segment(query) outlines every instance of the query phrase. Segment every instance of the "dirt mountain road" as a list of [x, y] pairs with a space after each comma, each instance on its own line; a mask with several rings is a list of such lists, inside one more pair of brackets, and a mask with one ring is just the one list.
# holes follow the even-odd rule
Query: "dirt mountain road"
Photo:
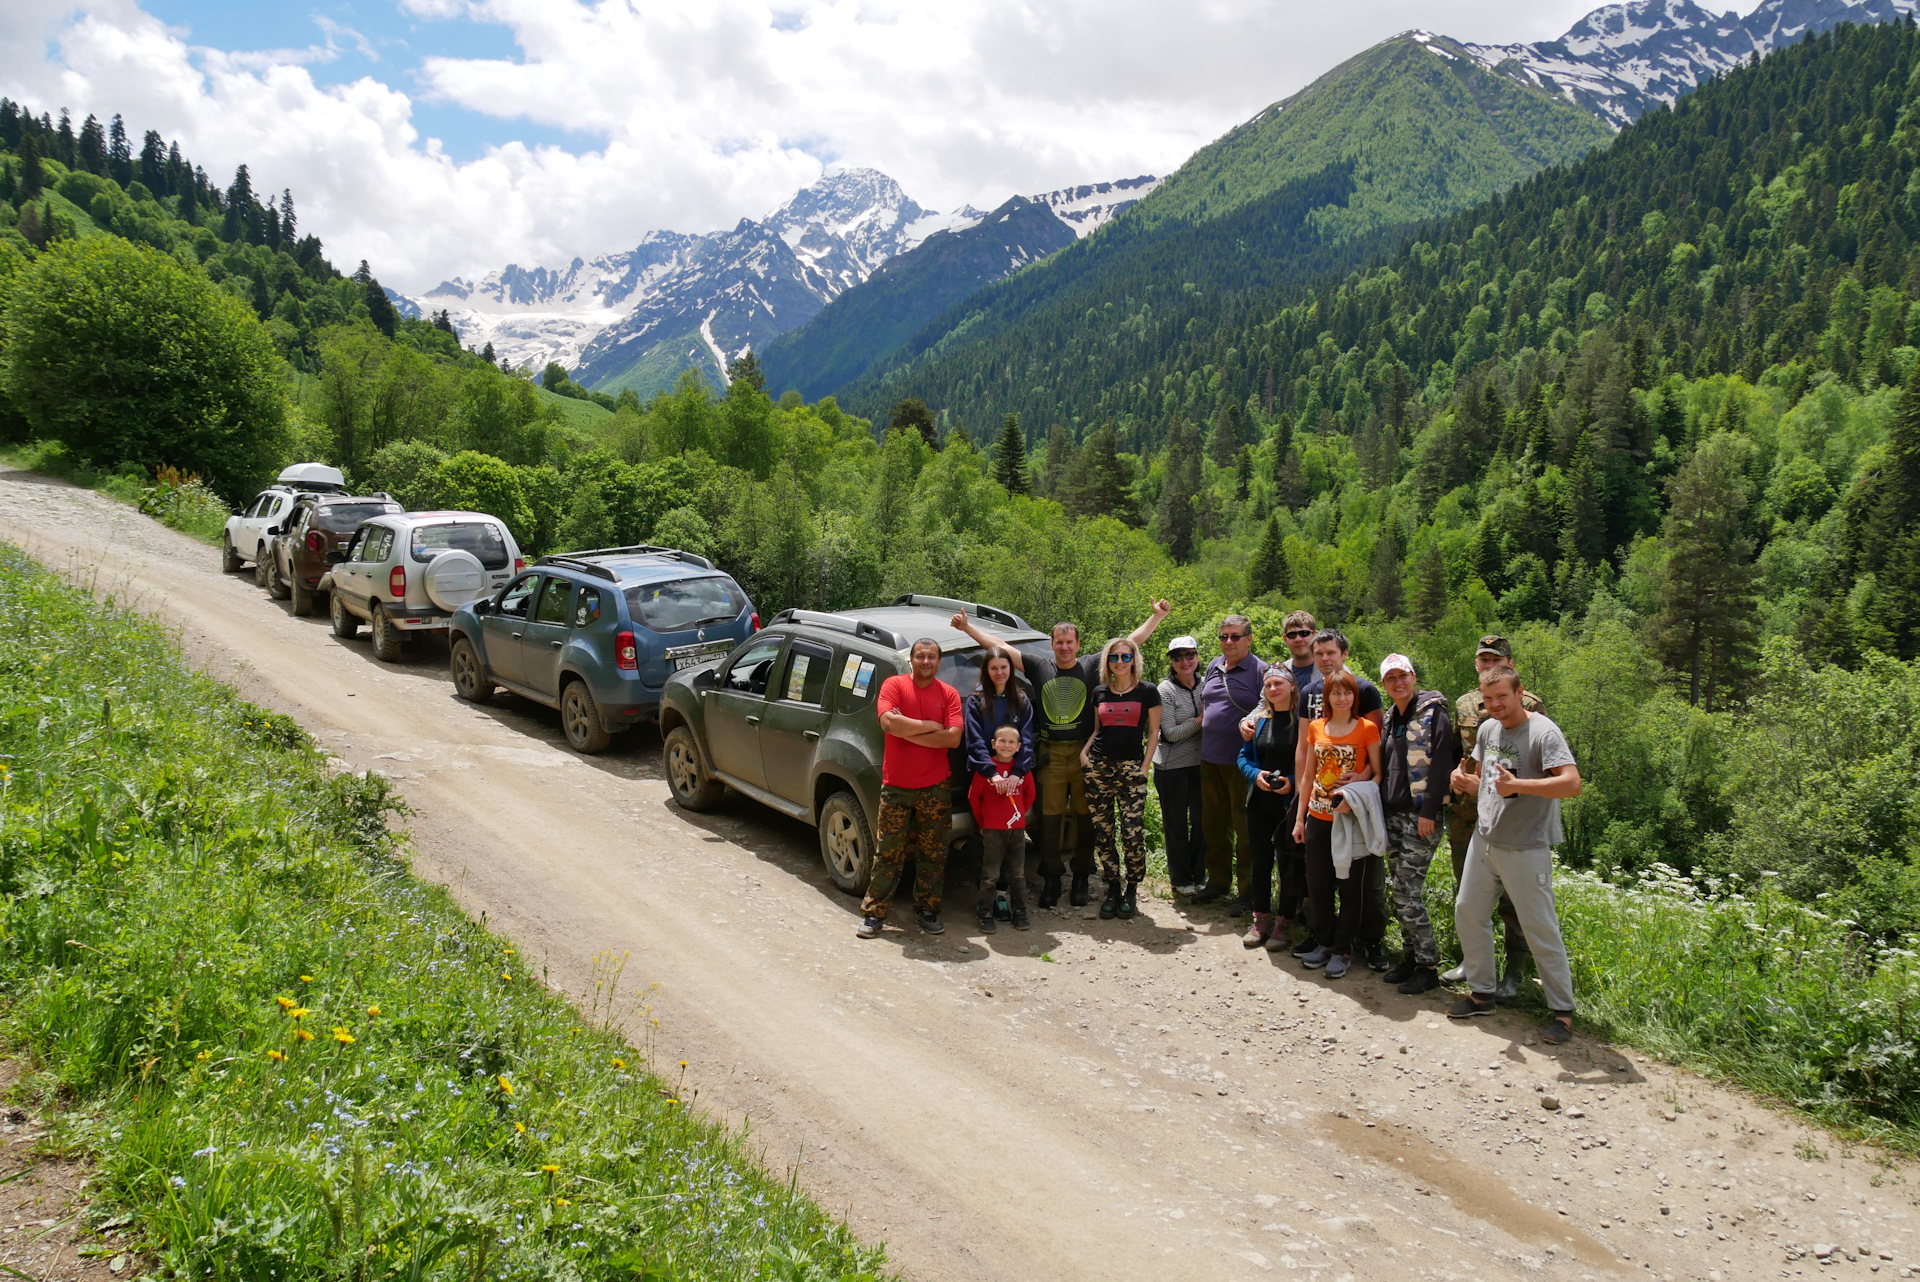
[[1539, 1046], [1532, 1019], [1508, 1015], [1450, 1026], [1439, 993], [1406, 999], [1362, 969], [1336, 983], [1242, 948], [1224, 916], [1147, 901], [1134, 923], [1101, 923], [1090, 910], [1036, 914], [1035, 930], [979, 936], [952, 885], [944, 937], [897, 929], [870, 943], [854, 939], [856, 905], [826, 882], [810, 830], [736, 797], [707, 817], [677, 811], [660, 776], [658, 738], [642, 731], [595, 759], [568, 750], [554, 714], [504, 695], [482, 709], [454, 698], [441, 645], [416, 643], [396, 666], [267, 600], [247, 576], [221, 575], [216, 553], [99, 495], [19, 472], [0, 472], [0, 538], [176, 625], [197, 663], [257, 701], [293, 715], [347, 764], [392, 776], [415, 808], [416, 867], [507, 936], [565, 992], [585, 993], [596, 956], [628, 953], [625, 987], [651, 991], [655, 1065], [698, 1086], [700, 1106], [752, 1130], [776, 1170], [800, 1161], [800, 1181], [917, 1280], [1257, 1278], [1293, 1273], [1337, 1279], [1580, 1277], [1753, 1278], [1820, 1273], [1813, 1246], [1827, 1246], [1831, 1272], [1908, 1276], [1920, 1259], [1910, 1172], [1842, 1151], [1827, 1137], [1694, 1078], [1579, 1037], [1566, 1049]]

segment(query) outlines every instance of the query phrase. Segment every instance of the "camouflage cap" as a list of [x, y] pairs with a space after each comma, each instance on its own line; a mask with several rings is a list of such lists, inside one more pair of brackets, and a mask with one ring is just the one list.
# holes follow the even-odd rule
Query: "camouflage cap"
[[1480, 638], [1476, 654], [1492, 654], [1511, 660], [1512, 656], [1511, 644], [1504, 637], [1497, 635], [1487, 635]]

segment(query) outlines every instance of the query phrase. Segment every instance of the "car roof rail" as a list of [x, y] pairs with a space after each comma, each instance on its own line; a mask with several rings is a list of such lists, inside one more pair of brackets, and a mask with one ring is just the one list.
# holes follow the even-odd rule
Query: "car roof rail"
[[795, 608], [780, 611], [769, 623], [792, 622], [825, 628], [879, 643], [891, 649], [899, 649], [907, 643], [902, 634], [869, 622], [852, 619], [839, 615]]
[[602, 565], [582, 560], [573, 555], [547, 555], [537, 558], [535, 565], [540, 566], [551, 565], [569, 569], [595, 576], [611, 583], [617, 583], [617, 577], [612, 570]]
[[904, 594], [894, 599], [893, 606], [924, 607], [969, 614], [1007, 626], [1025, 630], [1034, 630], [1023, 618], [1008, 611], [990, 605], [922, 594]]
[[715, 569], [713, 562], [706, 557], [676, 548], [657, 545], [632, 545], [624, 546], [574, 551], [556, 556], [574, 559], [602, 556], [631, 555], [656, 555], [670, 557], [706, 569]]

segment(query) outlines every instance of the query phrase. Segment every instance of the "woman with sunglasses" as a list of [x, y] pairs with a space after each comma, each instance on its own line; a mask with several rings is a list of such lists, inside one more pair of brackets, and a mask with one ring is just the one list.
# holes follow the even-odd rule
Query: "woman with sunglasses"
[[1161, 739], [1154, 756], [1154, 783], [1160, 802], [1170, 881], [1177, 893], [1193, 896], [1201, 893], [1205, 884], [1205, 847], [1201, 810], [1201, 743], [1202, 716], [1197, 641], [1192, 635], [1175, 638], [1167, 647], [1171, 675], [1157, 686], [1161, 701]]
[[[1145, 875], [1144, 805], [1148, 763], [1153, 759], [1159, 738], [1161, 700], [1156, 687], [1142, 682], [1138, 646], [1131, 638], [1114, 638], [1104, 648], [1101, 669], [1104, 679], [1094, 692], [1095, 731], [1081, 751], [1099, 864], [1107, 892], [1099, 914], [1103, 919], [1130, 918], [1136, 913], [1136, 888]], [[1116, 847], [1116, 825], [1119, 845], [1126, 852], [1124, 881]]]

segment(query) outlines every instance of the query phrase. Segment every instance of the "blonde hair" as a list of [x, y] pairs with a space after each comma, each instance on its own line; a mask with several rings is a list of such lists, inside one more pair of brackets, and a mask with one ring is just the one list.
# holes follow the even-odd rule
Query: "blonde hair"
[[1130, 637], [1115, 637], [1107, 642], [1102, 650], [1100, 673], [1102, 683], [1113, 689], [1112, 684], [1108, 680], [1111, 655], [1117, 647], [1128, 647], [1132, 652], [1132, 656], [1126, 665], [1133, 682], [1125, 688], [1130, 689], [1144, 681], [1140, 648]]

